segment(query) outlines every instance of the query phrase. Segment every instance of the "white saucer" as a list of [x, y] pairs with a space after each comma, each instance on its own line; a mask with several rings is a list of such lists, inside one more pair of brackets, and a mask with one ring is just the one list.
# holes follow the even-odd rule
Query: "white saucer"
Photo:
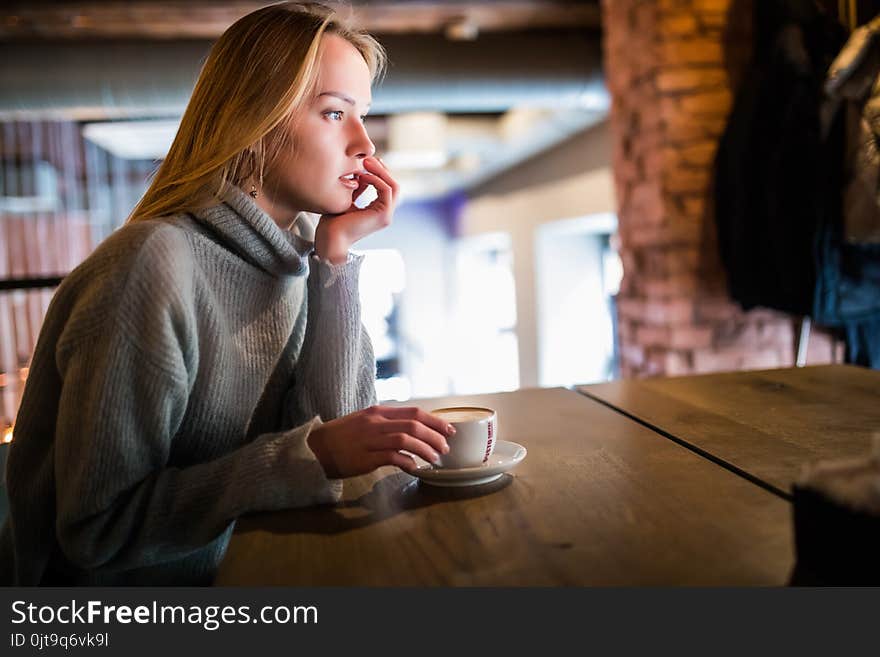
[[418, 467], [412, 474], [428, 484], [436, 486], [469, 486], [483, 484], [497, 480], [504, 473], [512, 469], [525, 458], [527, 452], [526, 448], [514, 442], [499, 440], [496, 444], [494, 451], [487, 462], [479, 466], [464, 468], [438, 468], [414, 455]]

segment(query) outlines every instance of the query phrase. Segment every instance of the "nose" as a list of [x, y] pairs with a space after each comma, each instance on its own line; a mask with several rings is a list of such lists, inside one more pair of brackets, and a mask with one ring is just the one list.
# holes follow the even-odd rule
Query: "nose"
[[347, 155], [361, 159], [374, 155], [375, 151], [375, 146], [369, 137], [364, 123], [359, 120], [353, 123], [355, 126], [349, 142], [349, 146], [347, 150]]

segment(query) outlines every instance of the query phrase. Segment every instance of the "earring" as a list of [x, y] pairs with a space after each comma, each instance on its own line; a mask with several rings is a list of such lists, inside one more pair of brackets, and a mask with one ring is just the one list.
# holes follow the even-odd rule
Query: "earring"
[[255, 199], [258, 197], [258, 193], [256, 188], [255, 185], [252, 185], [252, 189], [249, 193], [251, 197]]

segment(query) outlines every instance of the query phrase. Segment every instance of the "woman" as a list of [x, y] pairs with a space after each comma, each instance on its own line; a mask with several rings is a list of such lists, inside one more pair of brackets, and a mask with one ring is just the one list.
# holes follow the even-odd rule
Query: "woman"
[[[382, 465], [414, 467], [405, 450], [432, 462], [448, 450], [446, 423], [417, 409], [374, 406], [374, 356], [360, 320], [357, 283], [361, 258], [348, 253], [353, 242], [390, 224], [398, 185], [376, 157], [363, 123], [372, 81], [383, 64], [382, 50], [372, 38], [343, 24], [333, 11], [320, 5], [281, 4], [262, 9], [240, 19], [219, 38], [205, 64], [171, 149], [128, 224], [105, 241], [57, 290], [36, 347], [8, 461], [9, 518], [0, 535], [0, 565], [9, 584], [210, 584], [228, 544], [235, 518], [244, 513], [338, 501], [344, 477], [367, 473]], [[371, 184], [379, 196], [363, 210], [352, 203]], [[313, 242], [304, 212], [321, 214]]]

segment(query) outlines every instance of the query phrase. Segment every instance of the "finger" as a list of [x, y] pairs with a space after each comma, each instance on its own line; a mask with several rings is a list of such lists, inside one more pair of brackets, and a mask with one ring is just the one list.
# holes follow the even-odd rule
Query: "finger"
[[438, 452], [443, 453], [448, 453], [449, 447], [445, 436], [428, 426], [417, 420], [411, 419], [406, 419], [402, 420], [388, 420], [378, 427], [381, 433], [400, 433], [407, 434], [427, 443]]
[[376, 200], [365, 207], [359, 208], [353, 201], [347, 212], [331, 216], [324, 215], [323, 220], [329, 219], [337, 231], [345, 236], [351, 244], [390, 225], [392, 213], [385, 207]]
[[440, 458], [438, 453], [427, 443], [408, 434], [404, 433], [393, 433], [389, 434], [379, 434], [369, 441], [367, 448], [372, 451], [405, 450], [420, 457], [430, 463], [437, 464]]
[[377, 409], [381, 416], [390, 419], [411, 419], [416, 420], [445, 436], [452, 436], [455, 432], [454, 427], [443, 419], [429, 413], [417, 407], [396, 407], [384, 406]]
[[358, 185], [357, 189], [353, 192], [352, 197], [353, 202], [358, 199], [369, 186], [369, 183], [362, 180], [359, 175], [358, 180]]
[[410, 473], [414, 471], [418, 468], [418, 465], [412, 456], [406, 454], [395, 450], [392, 450], [386, 453], [379, 453], [384, 455], [386, 459], [384, 463], [396, 466]]
[[370, 213], [377, 221], [378, 228], [384, 227], [390, 224], [390, 219], [393, 213], [394, 205], [394, 196], [393, 192], [381, 178], [372, 174], [365, 173], [360, 176], [363, 184], [367, 186], [372, 186], [376, 191], [376, 195], [371, 202], [362, 208], [358, 208], [352, 203], [353, 209], [366, 213]]
[[364, 163], [366, 170], [382, 178], [391, 188], [395, 197], [398, 192], [398, 184], [392, 176], [390, 172], [383, 162], [377, 158], [373, 157], [364, 159]]
[[378, 196], [378, 201], [385, 204], [389, 208], [393, 207], [394, 198], [395, 196], [393, 188], [381, 177], [372, 173], [362, 173], [359, 177], [360, 181], [365, 181], [369, 184], [373, 185], [377, 192]]

